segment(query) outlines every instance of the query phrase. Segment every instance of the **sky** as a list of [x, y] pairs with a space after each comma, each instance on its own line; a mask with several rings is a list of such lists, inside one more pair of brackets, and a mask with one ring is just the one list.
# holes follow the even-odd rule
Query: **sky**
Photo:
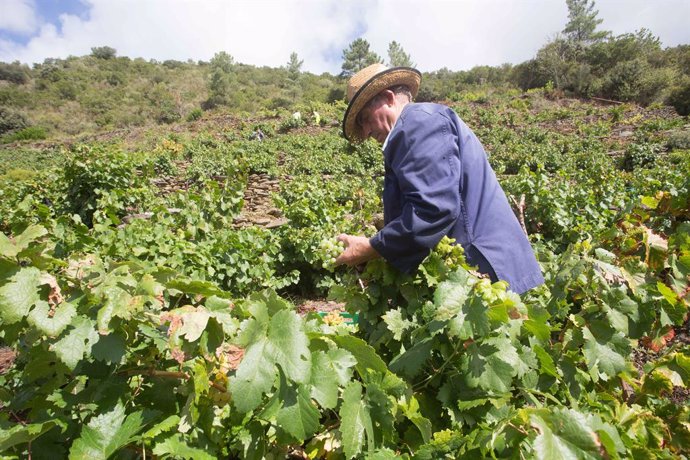
[[[567, 22], [566, 0], [185, 0], [0, 0], [0, 62], [40, 63], [47, 59], [90, 54], [91, 47], [108, 46], [116, 48], [118, 56], [159, 60], [209, 60], [217, 51], [227, 51], [238, 63], [275, 67], [286, 65], [293, 51], [304, 61], [302, 70], [319, 74], [325, 71], [335, 75], [341, 71], [342, 51], [356, 38], [365, 38], [371, 45], [371, 49], [387, 60], [388, 44], [394, 40], [401, 44], [422, 72], [442, 69], [466, 70], [478, 65], [518, 64], [534, 57], [538, 49], [560, 32]], [[596, 0], [595, 5], [603, 22], [599, 27], [617, 34], [630, 33], [645, 27], [660, 39], [664, 47], [690, 43], [690, 0]]]

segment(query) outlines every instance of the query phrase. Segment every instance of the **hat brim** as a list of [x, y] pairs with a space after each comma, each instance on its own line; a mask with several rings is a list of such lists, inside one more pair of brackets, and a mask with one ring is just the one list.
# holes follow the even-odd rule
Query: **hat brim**
[[411, 92], [413, 99], [417, 95], [421, 81], [421, 74], [418, 70], [407, 67], [398, 67], [387, 69], [378, 73], [362, 85], [352, 98], [348, 106], [343, 119], [343, 131], [346, 138], [352, 142], [361, 142], [365, 140], [361, 130], [356, 121], [357, 116], [367, 103], [380, 92], [393, 86], [404, 85], [408, 86]]

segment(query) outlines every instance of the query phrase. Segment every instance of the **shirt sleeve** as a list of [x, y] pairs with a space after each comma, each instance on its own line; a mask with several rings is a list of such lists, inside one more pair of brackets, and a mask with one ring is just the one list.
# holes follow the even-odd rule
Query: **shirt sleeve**
[[389, 166], [397, 180], [402, 207], [401, 214], [387, 223], [383, 229], [370, 239], [372, 246], [393, 266], [406, 273], [412, 272], [447, 233], [453, 226], [460, 212], [461, 168], [457, 138], [448, 119], [442, 114], [416, 110], [407, 113], [400, 128], [395, 130], [387, 147], [391, 152]]

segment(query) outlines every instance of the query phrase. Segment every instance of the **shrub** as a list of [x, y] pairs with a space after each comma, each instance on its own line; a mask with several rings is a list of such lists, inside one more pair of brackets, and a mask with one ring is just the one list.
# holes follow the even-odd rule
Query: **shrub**
[[25, 84], [28, 80], [28, 69], [25, 65], [21, 65], [19, 62], [9, 63], [0, 62], [0, 80], [3, 80], [18, 84]]
[[200, 108], [196, 108], [189, 112], [189, 113], [186, 118], [186, 121], [190, 122], [195, 121], [201, 118], [203, 114], [203, 112]]
[[623, 169], [627, 171], [633, 171], [633, 169], [640, 167], [646, 167], [653, 164], [656, 158], [658, 153], [661, 149], [659, 145], [646, 143], [632, 143], [626, 148], [626, 152], [623, 158]]
[[27, 127], [8, 135], [4, 136], [2, 140], [6, 143], [11, 142], [27, 140], [41, 140], [46, 139], [47, 135], [46, 131], [43, 127], [35, 126], [30, 126], [32, 127]]
[[672, 83], [676, 78], [676, 72], [669, 68], [650, 68], [644, 75], [640, 81], [639, 92], [636, 101], [645, 105], [664, 100], [668, 94], [668, 90]]
[[91, 226], [94, 213], [97, 209], [99, 200], [106, 192], [117, 189], [124, 191], [133, 189], [138, 181], [144, 180], [136, 172], [138, 165], [135, 157], [111, 148], [77, 146], [74, 151], [72, 156], [63, 168], [64, 180], [67, 190], [65, 203], [67, 212], [78, 215], [86, 225]]
[[303, 119], [300, 112], [296, 112], [289, 117], [283, 120], [280, 124], [278, 130], [281, 133], [286, 133], [291, 130], [306, 126], [306, 122]]
[[667, 102], [668, 104], [673, 106], [679, 114], [685, 116], [690, 115], [690, 78], [685, 78], [681, 83], [672, 90]]
[[96, 58], [101, 59], [113, 59], [116, 55], [116, 51], [114, 48], [107, 46], [103, 46], [99, 47], [91, 47], [91, 55]]
[[603, 90], [604, 96], [618, 100], [625, 101], [630, 101], [637, 100], [640, 94], [641, 81], [647, 71], [649, 71], [649, 67], [643, 60], [635, 60], [631, 61], [626, 61], [618, 63], [608, 74]]
[[125, 78], [123, 74], [114, 72], [114, 73], [109, 74], [106, 79], [106, 82], [111, 86], [118, 86], [124, 83], [125, 82]]
[[8, 132], [24, 128], [28, 126], [28, 123], [25, 117], [21, 114], [10, 109], [6, 107], [0, 106], [0, 135], [4, 134]]
[[27, 181], [33, 179], [38, 174], [34, 171], [32, 171], [25, 169], [10, 169], [2, 178], [14, 181]]
[[679, 150], [690, 149], [690, 131], [675, 131], [670, 134], [666, 144], [668, 150]]

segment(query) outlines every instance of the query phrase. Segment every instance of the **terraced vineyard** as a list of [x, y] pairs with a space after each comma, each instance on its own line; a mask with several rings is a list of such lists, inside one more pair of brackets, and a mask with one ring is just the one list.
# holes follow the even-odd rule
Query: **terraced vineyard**
[[[252, 119], [205, 119], [171, 126], [169, 131], [126, 131], [93, 138], [6, 145], [0, 148], [0, 400], [0, 452], [4, 458], [423, 458], [686, 458], [690, 453], [690, 358], [688, 316], [690, 293], [690, 123], [664, 107], [641, 109], [631, 105], [604, 105], [550, 97], [540, 91], [467, 94], [453, 106], [487, 147], [492, 164], [536, 250], [547, 284], [519, 297], [502, 282], [492, 284], [465, 264], [461, 248], [443, 240], [414, 276], [403, 276], [378, 259], [362, 270], [329, 267], [326, 240], [342, 232], [372, 235], [380, 218], [383, 164], [379, 148], [371, 143], [350, 147], [338, 133], [343, 105], [304, 106], [298, 115], [270, 111]], [[338, 311], [348, 311], [358, 322], [345, 321]]]

